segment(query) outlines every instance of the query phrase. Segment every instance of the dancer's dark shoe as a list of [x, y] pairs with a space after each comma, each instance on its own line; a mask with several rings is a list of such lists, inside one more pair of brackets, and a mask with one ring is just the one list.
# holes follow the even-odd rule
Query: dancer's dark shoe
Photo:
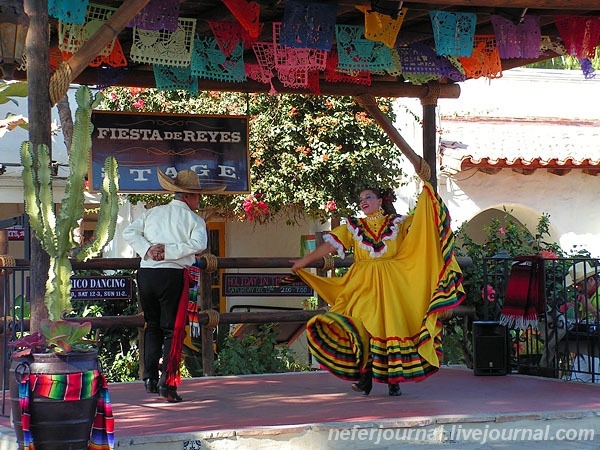
[[352, 383], [352, 389], [357, 392], [363, 392], [367, 396], [369, 395], [372, 389], [373, 382], [372, 379], [372, 372], [370, 368], [361, 374], [359, 379], [357, 383]]
[[402, 394], [398, 383], [391, 383], [389, 384], [388, 385], [388, 390], [389, 396], [401, 396]]
[[155, 394], [158, 393], [158, 379], [148, 378], [144, 380], [144, 381], [146, 393], [151, 393]]
[[175, 387], [163, 386], [158, 386], [158, 392], [159, 396], [165, 398], [168, 402], [173, 403], [182, 402], [183, 398], [178, 394]]

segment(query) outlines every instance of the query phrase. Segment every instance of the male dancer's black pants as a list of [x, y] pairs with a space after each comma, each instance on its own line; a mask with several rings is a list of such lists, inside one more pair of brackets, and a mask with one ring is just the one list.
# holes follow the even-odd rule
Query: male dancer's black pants
[[[166, 375], [165, 369], [167, 367], [179, 302], [183, 287], [183, 269], [166, 268], [162, 269], [156, 269], [140, 268], [137, 273], [138, 289], [141, 307], [144, 315], [145, 324], [144, 341], [144, 362], [143, 379], [158, 379], [160, 387], [165, 385]], [[162, 369], [163, 369], [159, 380], [159, 363], [161, 357], [163, 358]]]

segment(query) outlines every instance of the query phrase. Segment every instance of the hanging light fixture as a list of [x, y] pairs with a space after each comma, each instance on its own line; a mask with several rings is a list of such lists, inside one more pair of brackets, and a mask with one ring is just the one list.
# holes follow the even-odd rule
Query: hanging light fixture
[[390, 16], [391, 18], [395, 20], [400, 12], [403, 5], [403, 1], [397, 0], [371, 0], [371, 11]]
[[14, 70], [22, 63], [22, 59], [25, 51], [25, 43], [27, 32], [29, 25], [29, 17], [25, 14], [23, 6], [23, 0], [0, 0], [0, 51], [1, 65], [4, 79], [12, 79]]

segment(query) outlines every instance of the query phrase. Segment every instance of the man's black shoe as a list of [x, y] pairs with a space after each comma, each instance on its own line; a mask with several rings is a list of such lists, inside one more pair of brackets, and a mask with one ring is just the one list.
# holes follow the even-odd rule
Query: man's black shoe
[[179, 396], [175, 387], [169, 387], [161, 386], [158, 388], [158, 392], [159, 396], [165, 398], [168, 402], [172, 403], [181, 402], [183, 401], [183, 399], [180, 395]]
[[156, 379], [149, 378], [144, 380], [145, 388], [147, 393], [154, 393], [154, 394], [158, 393], [158, 380]]

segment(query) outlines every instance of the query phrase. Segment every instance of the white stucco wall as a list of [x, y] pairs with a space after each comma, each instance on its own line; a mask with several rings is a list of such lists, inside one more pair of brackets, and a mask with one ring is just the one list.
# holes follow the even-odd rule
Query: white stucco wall
[[[594, 256], [600, 256], [600, 203], [596, 200], [600, 190], [600, 177], [583, 174], [583, 170], [575, 169], [563, 176], [554, 175], [542, 168], [529, 175], [517, 174], [507, 168], [494, 175], [489, 175], [473, 170], [451, 174], [440, 174], [439, 189], [441, 196], [447, 202], [455, 225], [470, 219], [480, 212], [492, 208], [514, 210], [516, 218], [533, 230], [542, 213], [549, 214], [554, 239], [565, 250], [570, 251], [574, 247], [587, 249]], [[594, 99], [600, 98], [600, 79], [585, 79], [580, 71], [559, 71], [516, 69], [504, 73], [502, 78], [490, 81], [485, 79], [471, 80], [461, 84], [461, 95], [459, 99], [439, 99], [439, 115], [508, 117], [515, 118], [529, 118], [533, 117], [598, 120], [600, 116]], [[564, 147], [554, 148], [541, 152], [540, 156], [549, 158], [551, 153], [566, 151], [576, 154], [585, 143], [578, 143], [578, 149], [568, 149], [581, 134], [581, 129], [574, 125], [568, 127], [547, 127], [547, 133], [554, 133], [559, 128], [562, 135], [573, 136]], [[485, 155], [486, 147], [495, 148], [495, 142], [501, 139], [510, 142], [510, 130], [506, 130], [509, 136], [501, 135], [503, 128], [496, 128], [494, 133], [489, 130], [478, 136], [477, 148], [472, 150], [481, 152]], [[440, 120], [441, 139], [460, 140], [463, 136], [452, 133], [452, 125]], [[536, 148], [539, 137], [533, 134], [517, 144], [525, 151]], [[597, 142], [589, 147], [592, 152], [597, 152]], [[599, 154], [578, 155], [598, 159]]]
[[559, 243], [564, 250], [569, 251], [575, 246], [586, 249], [596, 256], [600, 255], [600, 208], [592, 197], [600, 192], [600, 178], [583, 174], [580, 170], [561, 177], [550, 174], [544, 170], [539, 170], [530, 175], [525, 176], [503, 169], [502, 174], [490, 175], [480, 172], [474, 174], [464, 181], [456, 177], [441, 177], [438, 187], [441, 196], [446, 201], [452, 217], [453, 228], [471, 219], [482, 211], [493, 208], [500, 210], [506, 209], [530, 230], [534, 233], [539, 217], [544, 213], [549, 214], [553, 234], [549, 239]]
[[[295, 258], [301, 255], [301, 235], [313, 234], [317, 231], [329, 229], [327, 224], [320, 224], [307, 221], [295, 226], [289, 226], [283, 221], [261, 225], [250, 222], [226, 222], [226, 251], [228, 257], [284, 257]], [[267, 299], [255, 297], [229, 297], [227, 301], [227, 309], [235, 305], [252, 303], [288, 307], [302, 307], [303, 297], [275, 297]], [[289, 273], [288, 267], [280, 269], [229, 269], [228, 272], [240, 273], [247, 272], [278, 272]]]

